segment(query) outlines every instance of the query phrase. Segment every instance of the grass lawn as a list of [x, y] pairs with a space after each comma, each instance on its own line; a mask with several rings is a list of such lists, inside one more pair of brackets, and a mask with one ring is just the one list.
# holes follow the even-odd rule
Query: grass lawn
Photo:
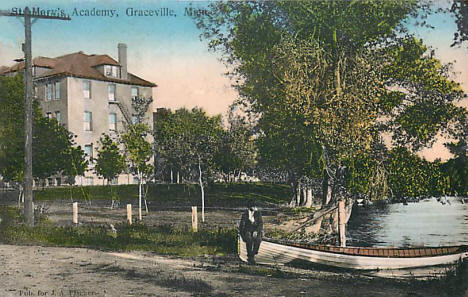
[[84, 247], [116, 251], [144, 250], [166, 255], [187, 256], [219, 255], [232, 254], [236, 252], [237, 231], [233, 229], [226, 229], [200, 230], [194, 234], [189, 228], [180, 228], [165, 226], [149, 227], [141, 223], [130, 225], [124, 223], [115, 225], [117, 232], [113, 232], [109, 227], [92, 225], [80, 226], [54, 226], [46, 217], [42, 217], [36, 227], [31, 227], [24, 224], [24, 220], [17, 208], [4, 206], [0, 206], [0, 242], [8, 244], [30, 244], [50, 246], [75, 247]]
[[[256, 183], [235, 183], [231, 184], [214, 184], [206, 188], [205, 193], [205, 202], [207, 206], [214, 207], [234, 207], [245, 206], [247, 200], [252, 198], [265, 205], [278, 204], [289, 202], [292, 195], [291, 186], [280, 184]], [[123, 202], [134, 201], [138, 199], [138, 189], [137, 185], [120, 185], [116, 186], [83, 186], [48, 188], [35, 190], [34, 197], [35, 201], [48, 200], [67, 200], [82, 201], [86, 199], [95, 200], [111, 200], [112, 197]], [[201, 196], [199, 186], [195, 184], [150, 184], [148, 187], [148, 200], [151, 204], [161, 206], [176, 206], [199, 205]]]

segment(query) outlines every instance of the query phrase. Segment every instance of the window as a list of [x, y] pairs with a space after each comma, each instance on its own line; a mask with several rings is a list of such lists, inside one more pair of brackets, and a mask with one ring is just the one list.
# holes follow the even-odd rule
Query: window
[[115, 90], [116, 86], [114, 84], [110, 84], [109, 86], [108, 84], [108, 97], [109, 101], [115, 101]]
[[83, 81], [83, 95], [85, 99], [90, 99], [91, 97], [91, 85], [90, 81]]
[[60, 99], [60, 82], [55, 82], [54, 87], [55, 85], [55, 98], [56, 100]]
[[105, 76], [111, 77], [115, 77], [118, 78], [119, 76], [119, 68], [118, 66], [108, 65], [104, 65], [104, 70]]
[[84, 114], [84, 130], [87, 131], [92, 131], [92, 113], [87, 111], [85, 111]]
[[46, 101], [50, 101], [52, 100], [53, 86], [52, 84], [46, 84]]
[[117, 129], [117, 124], [116, 126], [117, 120], [117, 115], [114, 113], [110, 113], [109, 116], [109, 130], [114, 131], [118, 130]]
[[134, 98], [139, 96], [139, 91], [138, 87], [132, 87], [131, 90], [131, 98]]
[[47, 178], [48, 187], [49, 186], [54, 186], [55, 184], [54, 183], [54, 179], [52, 178]]
[[55, 113], [55, 117], [58, 123], [59, 122], [60, 124], [61, 120], [61, 115], [60, 111], [56, 111]]
[[93, 154], [92, 144], [88, 144], [84, 146], [84, 152], [87, 157], [92, 158]]
[[94, 178], [92, 177], [87, 177], [85, 178], [86, 182], [85, 180], [86, 185], [94, 185]]
[[52, 118], [52, 113], [51, 112], [47, 112], [46, 115], [47, 118], [50, 119]]

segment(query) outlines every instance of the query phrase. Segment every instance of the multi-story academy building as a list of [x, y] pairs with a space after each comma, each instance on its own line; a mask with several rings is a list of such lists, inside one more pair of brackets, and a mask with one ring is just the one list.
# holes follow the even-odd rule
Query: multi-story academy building
[[[75, 140], [90, 158], [96, 154], [98, 142], [103, 133], [115, 136], [117, 131], [122, 131], [127, 124], [134, 122], [136, 118], [133, 114], [132, 97], [152, 97], [152, 92], [155, 84], [138, 77], [127, 71], [127, 48], [126, 44], [118, 43], [118, 61], [107, 55], [89, 55], [82, 52], [77, 52], [54, 58], [40, 57], [33, 59], [33, 69], [35, 98], [40, 104], [42, 110], [47, 117], [54, 118], [76, 136]], [[77, 184], [85, 185], [102, 184], [103, 180], [98, 178], [91, 169], [84, 176], [75, 178]], [[0, 70], [0, 75], [13, 75], [24, 69], [24, 61], [11, 67]], [[123, 174], [112, 183], [124, 184], [136, 182], [130, 174]], [[59, 185], [64, 182], [60, 177], [48, 178], [47, 185]], [[149, 105], [146, 123], [152, 128], [152, 116], [153, 106]]]

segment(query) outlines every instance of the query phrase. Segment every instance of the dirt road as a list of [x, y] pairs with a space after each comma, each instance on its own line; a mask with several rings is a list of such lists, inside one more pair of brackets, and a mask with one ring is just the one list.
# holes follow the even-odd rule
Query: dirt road
[[430, 287], [404, 283], [371, 279], [339, 273], [318, 271], [279, 277], [266, 274], [262, 275], [247, 273], [242, 269], [251, 269], [233, 259], [202, 259], [194, 260], [163, 257], [149, 253], [114, 253], [78, 248], [64, 248], [29, 246], [0, 245], [0, 296], [5, 297], [32, 296], [46, 296], [50, 297], [61, 296], [74, 297], [89, 296], [102, 297], [145, 296], [299, 296], [360, 296], [395, 296], [428, 296], [441, 297], [442, 292]]

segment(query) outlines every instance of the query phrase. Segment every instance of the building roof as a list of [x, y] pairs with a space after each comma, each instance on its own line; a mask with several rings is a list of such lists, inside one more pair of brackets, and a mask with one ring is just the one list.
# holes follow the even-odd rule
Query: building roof
[[[49, 69], [40, 75], [36, 75], [35, 79], [43, 79], [58, 76], [69, 76], [121, 83], [151, 87], [156, 87], [157, 85], [129, 73], [127, 79], [122, 79], [111, 77], [107, 77], [95, 67], [102, 65], [111, 65], [120, 66], [119, 63], [108, 55], [88, 55], [80, 51], [78, 52], [65, 55], [54, 58], [42, 57], [37, 57], [33, 59], [33, 65], [38, 67], [49, 68]], [[18, 71], [25, 68], [25, 63], [23, 61], [5, 69], [0, 68], [0, 75]]]

